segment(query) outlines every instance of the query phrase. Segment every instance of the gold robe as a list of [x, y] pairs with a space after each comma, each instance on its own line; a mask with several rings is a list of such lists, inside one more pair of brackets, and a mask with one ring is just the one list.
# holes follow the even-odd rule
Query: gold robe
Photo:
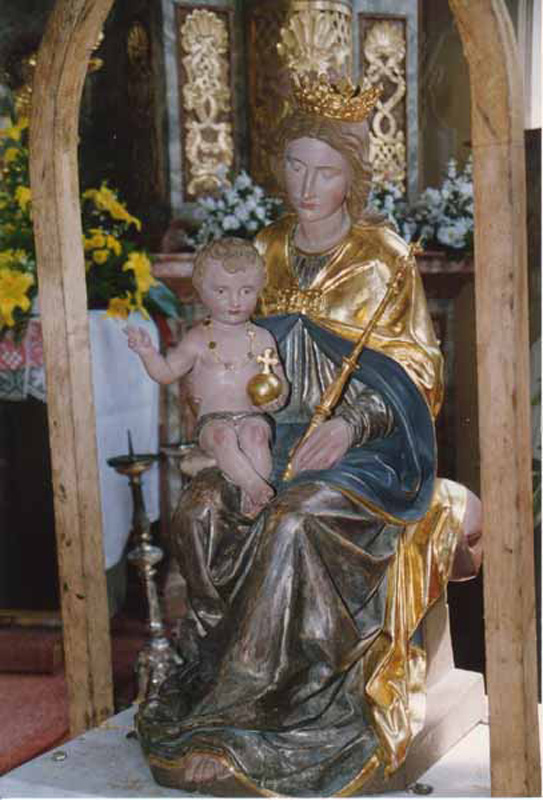
[[[318, 324], [351, 341], [355, 341], [371, 318], [386, 291], [387, 285], [398, 269], [400, 260], [409, 257], [409, 250], [404, 241], [387, 226], [353, 226], [347, 237], [336, 247], [332, 248], [326, 265], [306, 291], [300, 291], [290, 265], [289, 250], [296, 219], [292, 214], [260, 232], [255, 243], [266, 262], [267, 280], [259, 311], [264, 315], [300, 312], [315, 320]], [[399, 293], [389, 305], [370, 338], [367, 346], [391, 357], [402, 366], [425, 396], [435, 417], [440, 409], [443, 397], [443, 360], [433, 329], [419, 272], [414, 261]]]

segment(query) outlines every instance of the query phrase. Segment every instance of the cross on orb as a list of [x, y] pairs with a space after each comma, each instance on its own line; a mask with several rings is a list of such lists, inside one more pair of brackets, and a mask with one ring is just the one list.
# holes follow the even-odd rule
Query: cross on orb
[[262, 373], [266, 375], [272, 373], [272, 367], [279, 365], [279, 360], [275, 354], [273, 348], [266, 348], [261, 355], [257, 356], [256, 361], [263, 366]]

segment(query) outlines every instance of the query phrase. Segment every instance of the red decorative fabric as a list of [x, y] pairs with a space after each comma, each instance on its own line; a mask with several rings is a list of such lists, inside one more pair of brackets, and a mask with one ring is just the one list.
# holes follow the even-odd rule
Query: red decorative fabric
[[43, 344], [41, 326], [39, 320], [29, 320], [27, 329], [21, 342], [16, 343], [11, 336], [7, 336], [0, 340], [0, 370], [12, 371], [21, 369], [24, 367], [42, 367], [44, 363], [43, 358]]

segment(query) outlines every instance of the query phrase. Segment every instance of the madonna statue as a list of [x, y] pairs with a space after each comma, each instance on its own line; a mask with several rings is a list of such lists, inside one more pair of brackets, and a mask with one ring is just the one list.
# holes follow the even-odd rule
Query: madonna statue
[[[296, 83], [293, 110], [278, 132], [277, 174], [293, 212], [262, 231], [255, 242], [266, 263], [267, 280], [257, 321], [275, 335], [291, 389], [289, 403], [275, 415], [274, 484], [276, 495], [255, 521], [241, 514], [239, 491], [216, 467], [200, 471], [183, 494], [173, 521], [175, 554], [187, 583], [197, 640], [191, 661], [138, 710], [137, 728], [154, 777], [162, 785], [208, 794], [345, 796], [386, 787], [386, 778], [398, 769], [423, 721], [426, 662], [420, 623], [454, 572], [466, 578], [474, 567], [473, 547], [480, 515], [478, 500], [457, 484], [437, 479], [434, 420], [443, 398], [442, 363], [415, 260], [404, 241], [366, 209], [370, 183], [368, 117], [376, 94], [334, 86], [323, 79]], [[391, 299], [375, 326], [344, 394], [329, 419], [314, 430], [292, 458], [292, 479], [282, 480], [290, 452], [306, 428], [324, 392], [372, 317], [401, 264], [408, 267], [398, 293]]]

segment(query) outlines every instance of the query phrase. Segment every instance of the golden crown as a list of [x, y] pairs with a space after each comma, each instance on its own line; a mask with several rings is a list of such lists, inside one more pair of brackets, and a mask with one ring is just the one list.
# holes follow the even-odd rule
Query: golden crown
[[303, 112], [324, 117], [329, 119], [358, 122], [362, 121], [367, 117], [374, 107], [382, 93], [382, 87], [378, 86], [364, 89], [359, 85], [355, 85], [347, 78], [343, 78], [333, 84], [324, 73], [316, 77], [292, 73], [293, 94], [296, 106]]

